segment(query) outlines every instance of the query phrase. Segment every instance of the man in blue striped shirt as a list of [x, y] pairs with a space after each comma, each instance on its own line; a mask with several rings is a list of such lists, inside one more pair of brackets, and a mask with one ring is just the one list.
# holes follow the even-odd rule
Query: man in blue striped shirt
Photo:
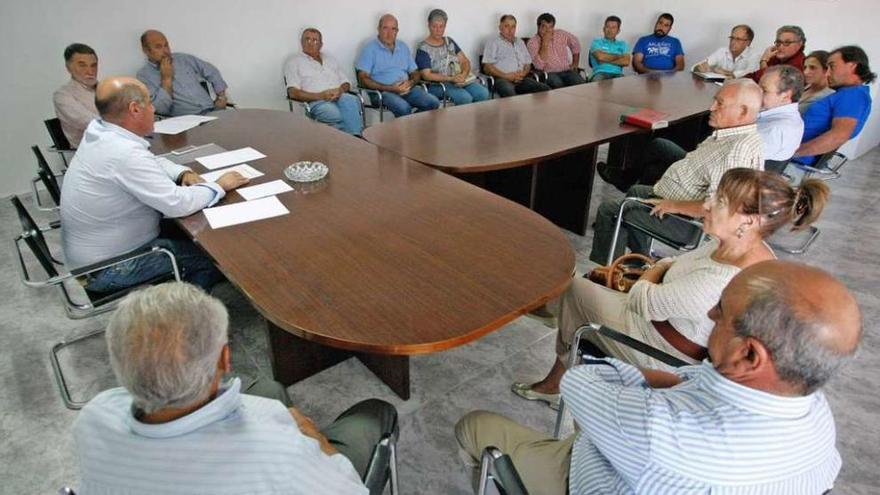
[[331, 426], [320, 432], [312, 420], [278, 400], [287, 394], [272, 393], [273, 399], [244, 394], [241, 380], [221, 381], [231, 367], [227, 332], [228, 316], [223, 304], [190, 284], [175, 282], [139, 290], [122, 302], [107, 327], [107, 341], [114, 373], [123, 387], [100, 393], [85, 406], [73, 428], [82, 472], [78, 495], [113, 494], [289, 494], [308, 495], [369, 494], [361, 480], [367, 468], [373, 448], [383, 433], [396, 427], [396, 410], [388, 403], [374, 399], [360, 402], [342, 414]]
[[587, 359], [587, 365], [573, 368], [562, 379], [561, 392], [581, 432], [565, 440], [555, 440], [498, 415], [482, 411], [470, 413], [455, 428], [461, 447], [476, 461], [482, 449], [491, 444], [510, 454], [531, 494], [597, 493], [632, 494], [820, 494], [831, 488], [842, 463], [835, 446], [835, 425], [827, 402], [819, 389], [855, 352], [862, 333], [860, 312], [854, 297], [840, 282], [821, 270], [789, 262], [767, 261], [745, 269], [732, 280], [709, 315], [716, 324], [709, 341], [710, 362], [679, 368], [676, 373], [637, 369], [618, 360]]

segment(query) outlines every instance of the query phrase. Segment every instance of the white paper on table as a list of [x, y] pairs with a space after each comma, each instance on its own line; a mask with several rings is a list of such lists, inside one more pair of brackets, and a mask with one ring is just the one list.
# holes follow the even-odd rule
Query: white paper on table
[[215, 169], [230, 165], [238, 164], [243, 162], [265, 158], [265, 155], [251, 147], [247, 147], [239, 149], [202, 157], [195, 159], [208, 169]]
[[174, 135], [186, 131], [203, 123], [217, 119], [217, 117], [192, 115], [183, 116], [163, 119], [154, 123], [154, 133], [167, 134]]
[[289, 214], [289, 210], [280, 202], [276, 196], [269, 197], [227, 205], [217, 207], [207, 208], [203, 210], [208, 221], [211, 227], [215, 229], [254, 221]]
[[237, 191], [244, 199], [249, 201], [268, 196], [272, 196], [293, 190], [292, 187], [282, 180], [274, 180], [274, 181], [247, 187], [237, 189]]
[[245, 163], [230, 167], [202, 174], [200, 175], [205, 181], [214, 182], [226, 173], [236, 171], [246, 178], [251, 179], [265, 175], [248, 164]]

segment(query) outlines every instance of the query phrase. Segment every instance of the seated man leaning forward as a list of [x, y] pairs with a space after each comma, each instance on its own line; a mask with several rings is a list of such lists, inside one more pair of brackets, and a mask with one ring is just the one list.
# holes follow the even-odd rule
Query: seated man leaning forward
[[729, 36], [729, 42], [727, 47], [721, 47], [693, 67], [693, 72], [713, 73], [720, 74], [728, 78], [739, 78], [758, 69], [760, 57], [760, 53], [751, 48], [751, 44], [754, 38], [754, 32], [750, 26], [744, 24], [733, 27]]
[[[146, 64], [138, 71], [137, 78], [147, 86], [152, 101], [158, 115], [177, 116], [195, 114], [202, 114], [215, 110], [225, 109], [227, 105], [226, 89], [227, 85], [217, 68], [195, 56], [183, 53], [172, 53], [168, 42], [163, 33], [155, 30], [147, 30], [140, 37], [142, 49], [148, 60]], [[202, 85], [202, 81], [206, 81], [211, 85], [217, 97], [213, 99]]]
[[603, 27], [603, 36], [594, 39], [590, 47], [589, 58], [590, 65], [593, 70], [590, 81], [596, 81], [615, 78], [623, 76], [623, 68], [631, 64], [631, 56], [626, 41], [617, 39], [621, 26], [621, 19], [613, 15], [606, 18]]
[[552, 14], [544, 13], [537, 18], [537, 33], [529, 39], [527, 46], [535, 69], [547, 73], [547, 84], [552, 88], [556, 88], [580, 84], [585, 82], [578, 72], [581, 48], [577, 37], [567, 31], [555, 28], [556, 19]]
[[546, 91], [551, 88], [530, 75], [532, 59], [524, 42], [516, 34], [517, 21], [513, 15], [507, 14], [501, 16], [499, 27], [499, 35], [489, 40], [484, 47], [482, 62], [482, 69], [484, 73], [494, 78], [494, 90], [503, 97]]
[[[236, 172], [226, 173], [214, 183], [205, 181], [190, 169], [154, 155], [149, 149], [150, 143], [143, 138], [153, 131], [154, 110], [145, 86], [134, 78], [118, 77], [104, 80], [97, 87], [96, 102], [101, 118], [91, 122], [63, 180], [61, 195], [62, 242], [68, 268], [74, 269], [112, 258], [149, 245], [165, 248], [174, 253], [183, 279], [208, 290], [223, 277], [209, 258], [189, 240], [159, 237], [161, 217], [184, 217], [216, 203], [229, 191], [249, 181]], [[120, 264], [89, 275], [86, 288], [91, 291], [106, 292], [139, 284], [171, 271], [170, 261], [166, 256], [155, 254]]]
[[708, 313], [715, 325], [709, 340], [710, 361], [677, 369], [674, 373], [637, 368], [614, 359], [590, 359], [566, 373], [561, 384], [562, 395], [580, 431], [561, 441], [485, 410], [469, 413], [456, 424], [456, 436], [462, 449], [478, 464], [482, 448], [492, 445], [509, 454], [531, 495], [583, 494], [692, 493], [821, 495], [832, 487], [842, 463], [835, 445], [835, 426], [831, 411], [820, 388], [854, 355], [862, 334], [861, 315], [854, 296], [837, 280], [821, 270], [792, 262], [764, 261], [741, 271], [725, 288], [717, 305]]
[[[635, 206], [624, 213], [628, 222], [636, 223], [651, 231], [661, 231], [674, 239], [688, 239], [693, 233], [693, 226], [676, 220], [663, 218], [666, 213], [676, 213], [694, 217], [702, 217], [702, 203], [714, 194], [721, 178], [727, 170], [734, 168], [763, 169], [763, 142], [757, 131], [756, 120], [762, 104], [762, 91], [758, 85], [746, 78], [728, 81], [718, 92], [710, 109], [709, 125], [716, 130], [693, 151], [688, 153], [671, 141], [661, 138], [653, 139], [645, 152], [641, 169], [635, 179], [606, 166], [599, 169], [601, 177], [619, 188], [631, 180], [641, 182], [625, 189], [627, 197], [652, 198], [646, 200], [656, 205], [651, 212]], [[598, 209], [595, 226], [595, 232], [590, 259], [598, 264], [606, 264], [622, 200], [605, 200]], [[629, 232], [622, 226], [614, 257], [619, 256], [627, 246], [634, 252], [649, 255], [650, 238], [638, 232]]]
[[[827, 201], [829, 190], [823, 180], [806, 179], [796, 188], [789, 186], [788, 179], [776, 173], [744, 168], [734, 168], [725, 173], [713, 198], [705, 202], [703, 229], [713, 239], [692, 251], [659, 261], [643, 274], [628, 293], [619, 292], [585, 278], [575, 279], [561, 297], [558, 307], [557, 359], [545, 378], [534, 384], [514, 383], [512, 391], [525, 399], [547, 402], [551, 408], [558, 408], [560, 381], [569, 363], [573, 337], [578, 328], [588, 322], [607, 326], [687, 362], [698, 363], [706, 358], [706, 349], [713, 324], [707, 316], [709, 309], [716, 304], [723, 289], [738, 272], [754, 264], [776, 258], [765, 240], [790, 222], [794, 230], [804, 229], [817, 219]], [[663, 369], [669, 367], [662, 362], [594, 332], [589, 332], [586, 337], [606, 355], [640, 367]]]
[[773, 45], [768, 47], [761, 56], [758, 70], [745, 76], [750, 78], [756, 82], [760, 81], [766, 68], [782, 64], [794, 66], [800, 70], [803, 70], [805, 58], [804, 52], [806, 40], [804, 32], [799, 26], [791, 25], [787, 25], [779, 28], [776, 32], [776, 39]]
[[440, 101], [417, 84], [420, 79], [418, 68], [406, 44], [397, 40], [398, 29], [398, 21], [392, 14], [384, 14], [379, 21], [377, 38], [368, 42], [364, 47], [356, 63], [357, 78], [361, 87], [381, 91], [383, 104], [397, 117], [408, 115], [415, 111], [424, 111], [436, 109], [440, 106]]
[[322, 34], [316, 28], [308, 28], [303, 31], [301, 38], [302, 53], [294, 56], [285, 66], [285, 77], [288, 95], [292, 99], [310, 104], [310, 116], [317, 121], [331, 125], [340, 130], [355, 135], [360, 135], [364, 129], [359, 98], [348, 93], [351, 84], [336, 59], [321, 51], [323, 45]]
[[684, 52], [679, 40], [669, 35], [674, 22], [673, 16], [668, 13], [663, 13], [658, 18], [655, 24], [654, 33], [640, 38], [633, 49], [633, 69], [640, 74], [657, 71], [684, 71]]
[[809, 165], [814, 164], [820, 155], [834, 151], [861, 132], [871, 112], [872, 104], [869, 85], [876, 79], [876, 74], [871, 71], [866, 53], [859, 46], [844, 46], [831, 52], [828, 58], [829, 74], [829, 84], [836, 92], [815, 102], [803, 115], [805, 127], [802, 142], [795, 154], [794, 162]]
[[91, 47], [78, 43], [70, 44], [65, 50], [64, 55], [66, 68], [70, 75], [70, 80], [53, 94], [55, 113], [61, 124], [62, 131], [73, 148], [78, 147], [86, 128], [91, 121], [99, 116], [95, 104], [95, 88], [97, 84], [98, 60], [97, 55]]
[[290, 405], [284, 387], [271, 381], [245, 388], [240, 377], [224, 381], [224, 376], [231, 371], [227, 312], [222, 303], [189, 284], [174, 282], [137, 291], [125, 299], [112, 317], [105, 333], [113, 370], [121, 387], [102, 392], [85, 406], [73, 427], [80, 465], [82, 494], [190, 494], [194, 493], [335, 495], [369, 493], [361, 481], [374, 447], [383, 433], [396, 423], [396, 411], [390, 404], [374, 399], [358, 403], [346, 411], [329, 427], [320, 432], [312, 420]]
[[[804, 128], [804, 124], [798, 109], [798, 101], [803, 91], [804, 83], [803, 73], [795, 67], [784, 65], [778, 65], [766, 69], [759, 83], [763, 91], [762, 109], [757, 121], [758, 132], [761, 136], [764, 146], [764, 160], [785, 163], [794, 153], [800, 144]], [[764, 162], [772, 171], [781, 172], [782, 168], [775, 164]]]

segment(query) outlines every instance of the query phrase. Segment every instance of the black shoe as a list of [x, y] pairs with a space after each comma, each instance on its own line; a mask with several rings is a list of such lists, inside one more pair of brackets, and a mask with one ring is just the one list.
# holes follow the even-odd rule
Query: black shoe
[[600, 177], [606, 182], [612, 185], [620, 191], [626, 193], [631, 186], [632, 185], [627, 178], [625, 173], [619, 167], [612, 167], [603, 162], [597, 162], [597, 170]]

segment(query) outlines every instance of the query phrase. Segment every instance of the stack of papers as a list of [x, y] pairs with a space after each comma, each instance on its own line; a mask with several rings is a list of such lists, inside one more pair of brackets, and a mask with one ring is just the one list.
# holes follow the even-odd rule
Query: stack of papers
[[277, 180], [252, 186], [237, 189], [237, 191], [245, 200], [249, 201], [286, 192], [293, 190], [292, 187], [282, 180]]
[[251, 179], [265, 175], [248, 164], [240, 164], [235, 166], [202, 174], [201, 177], [206, 181], [211, 182], [215, 182], [223, 175], [229, 172], [233, 172], [234, 171], [239, 173], [246, 178]]
[[207, 168], [212, 170], [223, 167], [237, 164], [249, 161], [265, 158], [265, 155], [250, 147], [246, 147], [239, 149], [198, 158], [195, 160]]
[[278, 216], [289, 214], [289, 210], [274, 196], [217, 207], [207, 208], [203, 210], [206, 217], [210, 225], [213, 229], [217, 229], [225, 227]]
[[188, 115], [177, 117], [167, 118], [154, 123], [154, 133], [174, 135], [198, 126], [203, 123], [217, 119], [217, 117], [211, 116]]

